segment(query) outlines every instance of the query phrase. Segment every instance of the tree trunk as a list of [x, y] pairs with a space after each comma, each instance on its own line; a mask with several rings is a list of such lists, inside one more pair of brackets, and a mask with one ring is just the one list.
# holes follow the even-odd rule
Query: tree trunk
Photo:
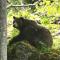
[[7, 29], [6, 16], [6, 0], [0, 0], [0, 60], [7, 60], [7, 37], [6, 39], [7, 34], [6, 29]]

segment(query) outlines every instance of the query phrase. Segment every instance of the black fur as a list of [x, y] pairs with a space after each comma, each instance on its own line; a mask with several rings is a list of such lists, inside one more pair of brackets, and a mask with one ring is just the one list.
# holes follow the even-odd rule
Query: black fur
[[28, 40], [30, 44], [34, 46], [40, 42], [41, 42], [48, 46], [48, 47], [52, 46], [53, 41], [52, 43], [52, 37], [50, 31], [44, 27], [38, 25], [37, 22], [36, 22], [32, 20], [24, 19], [23, 17], [17, 18], [18, 17], [13, 17], [14, 19], [13, 23], [13, 27], [19, 30], [20, 31], [19, 35], [18, 35], [12, 38], [14, 39], [10, 40], [9, 45], [13, 44], [20, 41], [27, 40]]

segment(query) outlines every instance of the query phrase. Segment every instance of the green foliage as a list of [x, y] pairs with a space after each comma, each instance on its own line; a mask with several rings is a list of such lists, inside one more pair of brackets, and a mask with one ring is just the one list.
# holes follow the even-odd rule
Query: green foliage
[[18, 30], [14, 28], [12, 32], [12, 37], [16, 36], [20, 33], [19, 32]]
[[21, 1], [23, 0], [7, 0], [12, 4], [21, 4]]

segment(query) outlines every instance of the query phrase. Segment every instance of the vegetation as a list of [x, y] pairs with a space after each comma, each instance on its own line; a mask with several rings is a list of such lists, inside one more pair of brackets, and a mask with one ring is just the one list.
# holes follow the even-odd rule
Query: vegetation
[[[59, 16], [60, 18], [60, 0], [42, 0], [44, 1], [40, 0], [42, 1], [36, 1], [32, 3], [35, 5], [31, 6], [25, 6], [27, 7], [21, 6], [23, 7], [19, 6], [21, 7], [17, 6], [12, 6], [17, 4], [18, 5], [22, 5], [20, 4], [26, 5], [30, 4], [29, 1], [30, 0], [23, 1], [25, 0], [21, 1], [23, 0], [8, 0], [7, 13], [7, 18], [8, 26], [7, 24], [8, 34], [7, 32], [8, 37], [8, 41], [14, 36], [20, 32], [18, 31], [12, 27], [13, 16], [20, 17], [21, 16], [25, 18], [35, 20], [41, 23], [41, 25], [49, 29], [52, 35], [53, 39], [53, 43], [52, 48], [47, 49], [43, 47], [40, 51], [39, 47], [38, 49], [33, 47], [27, 43], [24, 44], [22, 43], [19, 45], [20, 44], [16, 45], [18, 44], [14, 45], [10, 46], [12, 47], [8, 47], [9, 52], [8, 50], [8, 52], [11, 54], [15, 54], [12, 52], [10, 52], [14, 49], [18, 49], [16, 50], [15, 51], [16, 55], [22, 56], [20, 54], [19, 55], [17, 50], [18, 50], [22, 51], [20, 49], [22, 48], [18, 48], [20, 45], [24, 48], [25, 45], [26, 49], [24, 50], [23, 48], [23, 51], [26, 55], [27, 56], [29, 56], [29, 59], [25, 59], [28, 60], [30, 59], [31, 60], [41, 60], [39, 59], [44, 60], [40, 58], [38, 59], [34, 57], [34, 53], [36, 56], [36, 57], [41, 56], [39, 57], [43, 56], [41, 57], [47, 58], [46, 56], [47, 54], [48, 56], [48, 59], [45, 60], [59, 60], [60, 59], [59, 55], [60, 57], [60, 34], [57, 34], [60, 28], [60, 24], [52, 24], [54, 21], [59, 19], [60, 21]], [[30, 53], [32, 54], [30, 55], [28, 55], [29, 52], [30, 49], [30, 51], [34, 51]], [[18, 57], [15, 59], [19, 60], [19, 57], [15, 56], [16, 57]], [[28, 51], [27, 50], [28, 53], [26, 53], [25, 52], [27, 49]], [[44, 53], [41, 55], [40, 54], [40, 53]], [[28, 44], [28, 49], [27, 47]], [[24, 59], [20, 59], [23, 60], [24, 60]], [[19, 46], [17, 47], [15, 46]], [[44, 55], [45, 53], [46, 55]], [[34, 49], [31, 49], [32, 48]], [[32, 59], [31, 58], [32, 56]]]

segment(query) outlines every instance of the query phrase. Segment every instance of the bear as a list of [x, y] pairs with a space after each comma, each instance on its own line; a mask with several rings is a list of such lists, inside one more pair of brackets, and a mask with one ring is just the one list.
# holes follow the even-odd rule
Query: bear
[[14, 18], [13, 23], [13, 27], [19, 30], [20, 32], [17, 36], [13, 37], [12, 40], [9, 41], [9, 45], [14, 44], [17, 42], [25, 40], [29, 40], [28, 41], [31, 45], [36, 46], [38, 43], [47, 47], [51, 47], [53, 43], [52, 35], [51, 35], [50, 31], [46, 28], [38, 24], [35, 20], [31, 20], [21, 17], [18, 18], [18, 17], [13, 16], [13, 20]]

